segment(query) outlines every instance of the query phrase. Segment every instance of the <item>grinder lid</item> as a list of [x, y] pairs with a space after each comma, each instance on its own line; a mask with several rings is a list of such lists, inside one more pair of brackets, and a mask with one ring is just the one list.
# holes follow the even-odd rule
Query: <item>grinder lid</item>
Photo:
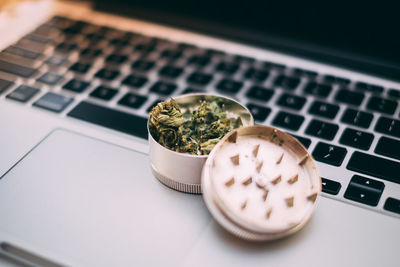
[[203, 197], [208, 208], [216, 220], [227, 230], [240, 237], [250, 240], [272, 240], [291, 234], [301, 229], [309, 219], [314, 209], [317, 198], [321, 190], [321, 180], [317, 171], [314, 160], [301, 143], [290, 135], [271, 127], [263, 126], [250, 126], [237, 129], [226, 135], [214, 148], [206, 161], [202, 171], [202, 183]]

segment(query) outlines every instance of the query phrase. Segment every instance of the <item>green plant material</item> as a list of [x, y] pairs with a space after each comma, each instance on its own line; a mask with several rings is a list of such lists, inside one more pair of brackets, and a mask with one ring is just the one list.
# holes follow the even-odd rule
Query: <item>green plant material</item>
[[243, 126], [240, 117], [234, 118], [228, 118], [225, 109], [224, 104], [216, 101], [205, 101], [201, 102], [200, 106], [192, 112], [186, 111], [183, 115], [179, 106], [173, 98], [168, 101], [159, 103], [151, 110], [149, 126], [150, 132], [154, 139], [162, 145], [174, 151], [198, 155], [208, 155], [217, 142], [227, 133], [231, 130]]

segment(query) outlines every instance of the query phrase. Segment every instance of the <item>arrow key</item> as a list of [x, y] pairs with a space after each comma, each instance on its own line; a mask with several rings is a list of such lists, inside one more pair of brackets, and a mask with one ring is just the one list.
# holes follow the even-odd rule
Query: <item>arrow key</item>
[[365, 204], [372, 206], [376, 206], [378, 203], [384, 188], [384, 183], [379, 181], [356, 175], [354, 175], [351, 180], [347, 189], [344, 195], [345, 198]]
[[341, 184], [338, 182], [324, 178], [320, 178], [322, 179], [322, 191], [329, 194], [336, 195], [338, 194], [341, 188]]
[[398, 199], [393, 198], [389, 197], [386, 201], [384, 207], [384, 209], [392, 212], [400, 214], [400, 200]]

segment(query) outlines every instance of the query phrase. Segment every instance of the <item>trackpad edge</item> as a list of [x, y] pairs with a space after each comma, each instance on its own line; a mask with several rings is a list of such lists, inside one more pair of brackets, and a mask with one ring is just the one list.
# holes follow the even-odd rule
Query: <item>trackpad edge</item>
[[211, 218], [200, 196], [177, 192], [162, 185], [152, 176], [147, 155], [125, 148], [63, 129], [57, 129], [52, 132], [4, 176], [0, 181], [0, 203], [8, 203], [0, 205], [0, 212], [4, 217], [0, 222], [0, 230], [45, 250], [86, 265], [104, 266], [117, 265], [162, 265], [178, 265], [185, 254], [190, 250], [200, 234], [210, 222]]

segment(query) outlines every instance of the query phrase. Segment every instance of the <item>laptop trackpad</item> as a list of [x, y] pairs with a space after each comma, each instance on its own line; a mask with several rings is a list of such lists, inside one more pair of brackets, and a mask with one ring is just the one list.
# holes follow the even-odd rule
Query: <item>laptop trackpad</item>
[[[65, 259], [71, 259], [70, 265], [75, 263], [91, 266], [118, 266], [126, 264], [140, 266], [173, 266], [179, 263], [211, 220], [200, 196], [180, 193], [165, 187], [155, 180], [151, 174], [147, 156], [138, 152], [64, 130], [56, 130], [46, 138], [0, 180], [0, 231], [25, 244], [23, 248], [50, 255], [43, 255], [51, 258], [58, 254]], [[0, 234], [0, 241], [12, 242], [12, 240], [3, 240]]]

